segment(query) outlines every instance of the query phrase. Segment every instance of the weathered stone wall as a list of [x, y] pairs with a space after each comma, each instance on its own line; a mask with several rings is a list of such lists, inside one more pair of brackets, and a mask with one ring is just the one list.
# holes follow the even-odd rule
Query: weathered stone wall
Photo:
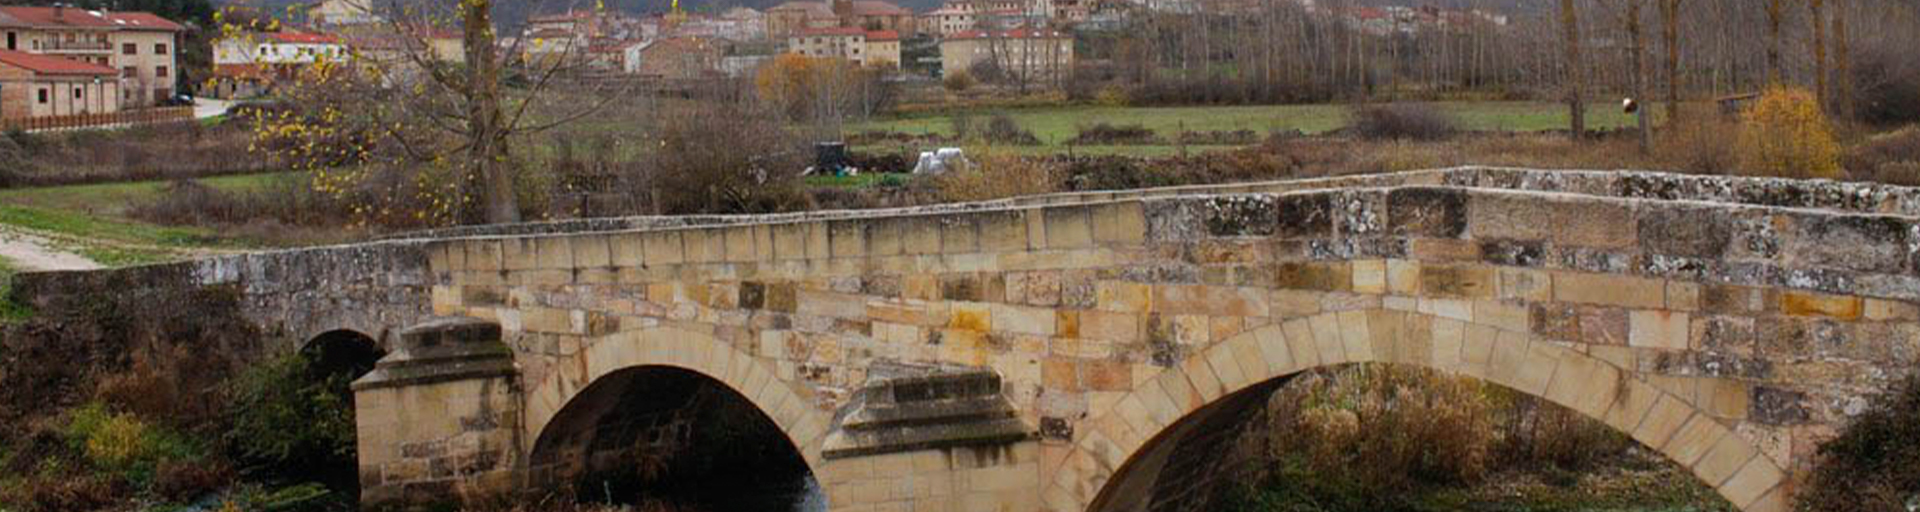
[[[332, 330], [349, 329], [379, 341], [385, 347], [391, 343], [391, 332], [424, 318], [428, 308], [428, 268], [421, 242], [391, 242], [246, 254], [182, 262], [105, 270], [24, 273], [16, 276], [13, 293], [16, 300], [42, 311], [83, 309], [103, 295], [161, 295], [156, 291], [231, 286], [242, 292], [241, 314], [259, 326], [270, 351], [296, 349], [319, 334]], [[153, 304], [157, 308], [183, 305]]]
[[[695, 353], [677, 358], [742, 360], [769, 376], [744, 376], [747, 396], [783, 387], [770, 409], [818, 469], [822, 419], [839, 410], [876, 360], [989, 366], [1005, 377], [1009, 398], [1040, 437], [1037, 492], [1052, 510], [1077, 510], [1098, 502], [1104, 485], [1156, 434], [1231, 391], [1318, 365], [1384, 361], [1452, 369], [1552, 399], [1609, 422], [1686, 465], [1738, 505], [1759, 511], [1776, 508], [1790, 491], [1785, 476], [1806, 464], [1814, 446], [1872, 391], [1909, 369], [1920, 352], [1911, 217], [1874, 213], [1901, 202], [1804, 201], [1791, 208], [1761, 205], [1773, 196], [1728, 192], [1720, 203], [1633, 197], [1665, 186], [1577, 173], [1553, 180], [1475, 170], [1401, 178], [1507, 186], [1403, 186], [1221, 196], [1192, 196], [886, 217], [778, 217], [775, 222], [627, 232], [452, 240], [432, 243], [435, 311], [499, 319], [520, 356], [534, 409], [556, 408], [600, 370], [599, 352], [655, 350], [642, 332], [667, 329], [724, 347], [725, 356]], [[1687, 184], [1726, 178], [1660, 177]], [[778, 412], [795, 399], [809, 412]], [[527, 424], [531, 435], [543, 428], [537, 412]]]

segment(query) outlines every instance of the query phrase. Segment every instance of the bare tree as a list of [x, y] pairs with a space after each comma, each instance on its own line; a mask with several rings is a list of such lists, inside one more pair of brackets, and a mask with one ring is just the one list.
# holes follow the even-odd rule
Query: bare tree
[[1824, 14], [1824, 0], [1807, 0], [1810, 16], [1811, 36], [1811, 43], [1816, 100], [1824, 104], [1828, 99], [1827, 52], [1826, 43], [1826, 20]]
[[1766, 0], [1765, 9], [1767, 20], [1767, 30], [1766, 67], [1765, 80], [1767, 84], [1772, 85], [1783, 81], [1783, 72], [1781, 64], [1781, 34], [1784, 12], [1783, 0]]
[[1665, 56], [1666, 100], [1667, 122], [1672, 123], [1679, 119], [1679, 92], [1682, 79], [1679, 73], [1680, 50], [1679, 43], [1679, 14], [1682, 0], [1658, 0], [1662, 19], [1663, 45]]
[[1566, 65], [1566, 100], [1570, 109], [1571, 129], [1571, 137], [1576, 141], [1582, 139], [1585, 133], [1584, 96], [1585, 69], [1581, 62], [1581, 38], [1575, 0], [1560, 0], [1560, 19], [1562, 27]]

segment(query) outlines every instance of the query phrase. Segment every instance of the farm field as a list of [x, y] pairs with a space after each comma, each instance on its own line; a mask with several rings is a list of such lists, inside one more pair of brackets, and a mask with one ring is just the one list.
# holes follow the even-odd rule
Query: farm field
[[[1137, 107], [1069, 106], [920, 114], [880, 119], [847, 125], [847, 134], [875, 131], [920, 135], [927, 134], [952, 135], [955, 116], [969, 116], [974, 126], [983, 125], [995, 114], [1005, 114], [1042, 141], [1040, 145], [1010, 148], [1024, 154], [1048, 154], [1066, 152], [1067, 142], [1077, 136], [1080, 127], [1102, 122], [1118, 126], [1140, 125], [1169, 141], [1183, 132], [1228, 132], [1244, 130], [1263, 136], [1271, 132], [1297, 130], [1308, 135], [1323, 134], [1347, 125], [1347, 104], [1312, 104], [1306, 105]], [[1569, 120], [1565, 105], [1546, 102], [1481, 102], [1439, 102], [1434, 104], [1454, 118], [1461, 129], [1477, 131], [1509, 131], [1526, 132], [1568, 129]], [[1588, 129], [1608, 130], [1632, 126], [1635, 120], [1612, 103], [1594, 102], [1587, 106]], [[1074, 153], [1161, 156], [1179, 153], [1179, 146], [1170, 143], [1166, 145], [1110, 146], [1074, 146]], [[1232, 146], [1188, 146], [1187, 151], [1216, 150]], [[858, 149], [875, 150], [887, 145], [865, 145]]]

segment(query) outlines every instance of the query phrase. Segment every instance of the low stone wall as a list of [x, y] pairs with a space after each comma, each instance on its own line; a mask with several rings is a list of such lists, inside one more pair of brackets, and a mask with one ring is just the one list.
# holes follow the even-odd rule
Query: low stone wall
[[[14, 278], [13, 299], [38, 311], [81, 310], [104, 294], [164, 295], [157, 292], [216, 286], [235, 288], [241, 292], [242, 315], [258, 325], [266, 340], [279, 347], [293, 348], [328, 330], [351, 329], [388, 345], [391, 332], [427, 316], [429, 267], [422, 243], [401, 241], [256, 253], [172, 263], [102, 270], [22, 273]], [[154, 307], [179, 306], [155, 303]]]

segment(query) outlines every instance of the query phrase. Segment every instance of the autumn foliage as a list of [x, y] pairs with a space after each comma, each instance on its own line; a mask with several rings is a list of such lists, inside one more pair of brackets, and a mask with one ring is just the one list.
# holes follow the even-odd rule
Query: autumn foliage
[[1742, 169], [1748, 173], [1760, 175], [1801, 178], [1839, 178], [1843, 172], [1840, 165], [1841, 148], [1835, 137], [1833, 128], [1814, 95], [1803, 88], [1777, 87], [1766, 92], [1743, 116], [1739, 145]]

